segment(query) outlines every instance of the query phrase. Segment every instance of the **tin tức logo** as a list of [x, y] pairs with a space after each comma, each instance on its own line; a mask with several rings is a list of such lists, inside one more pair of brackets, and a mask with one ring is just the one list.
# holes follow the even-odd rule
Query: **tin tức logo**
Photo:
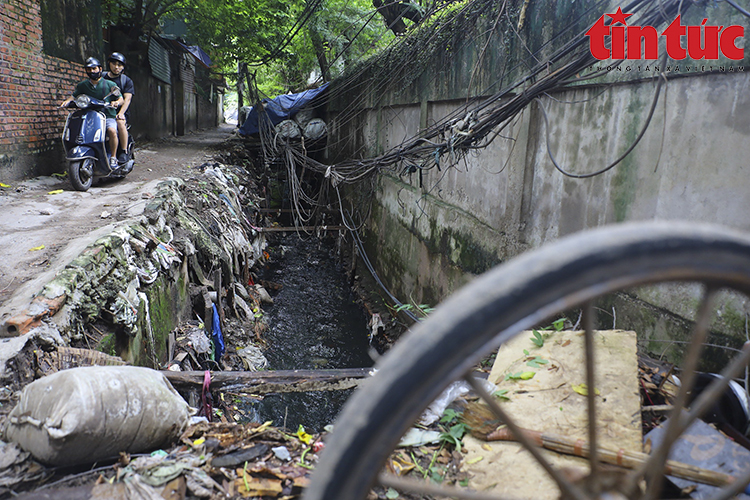
[[[659, 36], [664, 37], [667, 55], [674, 60], [695, 59], [718, 60], [720, 53], [730, 60], [740, 60], [744, 58], [744, 48], [738, 47], [736, 42], [744, 37], [744, 26], [737, 25], [723, 26], [707, 25], [707, 18], [698, 26], [682, 25], [680, 14], [660, 35], [654, 26], [627, 25], [627, 18], [633, 14], [624, 14], [620, 7], [615, 13], [602, 15], [585, 34], [589, 39], [591, 54], [598, 60], [612, 59], [631, 60], [655, 60], [659, 58]], [[611, 18], [610, 24], [604, 24], [607, 17]], [[683, 47], [683, 36], [686, 42]]]

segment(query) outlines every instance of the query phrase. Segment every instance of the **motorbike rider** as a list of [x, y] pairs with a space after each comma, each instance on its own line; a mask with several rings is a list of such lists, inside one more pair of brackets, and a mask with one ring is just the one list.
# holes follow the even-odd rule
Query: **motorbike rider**
[[129, 122], [129, 109], [134, 92], [134, 85], [132, 80], [124, 72], [126, 61], [125, 57], [119, 52], [114, 52], [109, 55], [108, 62], [109, 71], [104, 73], [104, 78], [114, 82], [121, 90], [124, 101], [122, 105], [118, 110], [116, 117], [120, 150], [118, 153], [118, 159], [122, 162], [127, 161], [128, 135], [127, 123]]
[[77, 96], [84, 94], [96, 99], [103, 100], [109, 104], [104, 110], [106, 118], [106, 132], [109, 140], [110, 156], [110, 165], [113, 169], [117, 167], [117, 159], [116, 155], [118, 144], [117, 124], [115, 118], [117, 112], [116, 108], [123, 104], [123, 98], [112, 94], [113, 89], [118, 87], [115, 83], [102, 77], [102, 66], [98, 59], [91, 57], [86, 60], [84, 65], [88, 79], [78, 83], [74, 91], [72, 96], [62, 102], [60, 107], [66, 107]]

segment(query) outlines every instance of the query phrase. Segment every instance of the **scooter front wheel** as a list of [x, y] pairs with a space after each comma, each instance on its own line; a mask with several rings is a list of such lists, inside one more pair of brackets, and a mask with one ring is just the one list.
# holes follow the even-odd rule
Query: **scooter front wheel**
[[92, 159], [88, 158], [81, 160], [72, 162], [69, 164], [68, 171], [69, 177], [74, 188], [79, 191], [87, 191], [92, 186], [93, 180], [93, 172], [94, 164]]

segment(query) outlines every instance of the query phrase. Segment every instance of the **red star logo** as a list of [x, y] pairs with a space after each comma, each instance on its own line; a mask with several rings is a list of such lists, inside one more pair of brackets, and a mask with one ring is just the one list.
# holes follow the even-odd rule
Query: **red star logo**
[[633, 14], [624, 14], [620, 6], [618, 8], [615, 14], [605, 14], [612, 19], [611, 25], [615, 25], [616, 23], [620, 23], [627, 26], [626, 18]]

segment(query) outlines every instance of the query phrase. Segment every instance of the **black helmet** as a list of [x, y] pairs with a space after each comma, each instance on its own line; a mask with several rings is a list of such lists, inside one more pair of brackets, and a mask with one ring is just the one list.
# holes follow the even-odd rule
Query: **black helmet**
[[120, 53], [118, 52], [114, 52], [109, 56], [108, 61], [116, 61], [120, 62], [124, 65], [126, 64], [126, 60], [124, 56]]
[[85, 65], [86, 68], [98, 67], [102, 67], [102, 66], [98, 59], [94, 58], [95, 57], [91, 57], [86, 60]]

